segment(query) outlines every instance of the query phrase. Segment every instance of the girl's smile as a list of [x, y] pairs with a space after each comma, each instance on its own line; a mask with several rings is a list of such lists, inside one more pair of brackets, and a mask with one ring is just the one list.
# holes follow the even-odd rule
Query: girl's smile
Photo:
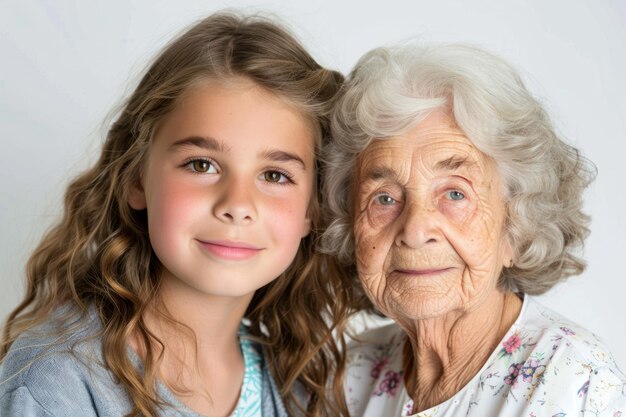
[[217, 240], [206, 241], [198, 240], [199, 244], [210, 254], [220, 259], [226, 260], [239, 261], [247, 260], [253, 257], [262, 251], [263, 248], [241, 242]]

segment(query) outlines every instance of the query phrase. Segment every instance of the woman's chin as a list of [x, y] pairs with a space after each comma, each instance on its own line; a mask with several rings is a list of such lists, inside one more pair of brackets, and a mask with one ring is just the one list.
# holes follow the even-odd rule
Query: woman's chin
[[391, 300], [386, 304], [390, 306], [388, 316], [401, 322], [407, 320], [417, 321], [444, 318], [449, 314], [458, 311], [461, 307], [458, 302], [445, 295], [435, 295], [431, 293], [425, 294], [412, 294], [408, 296], [405, 294], [399, 299]]

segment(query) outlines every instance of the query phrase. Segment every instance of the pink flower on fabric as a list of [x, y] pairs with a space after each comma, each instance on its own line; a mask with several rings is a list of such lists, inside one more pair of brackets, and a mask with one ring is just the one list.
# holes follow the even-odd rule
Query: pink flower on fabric
[[505, 341], [502, 344], [504, 348], [507, 353], [512, 353], [516, 350], [521, 346], [522, 342], [521, 338], [516, 333], [511, 336]]
[[404, 416], [410, 416], [412, 413], [413, 415], [413, 406], [414, 404], [412, 400], [409, 400], [404, 406], [401, 415]]
[[518, 379], [517, 379], [519, 374], [522, 367], [522, 363], [515, 363], [510, 366], [508, 372], [510, 373], [504, 378], [504, 382], [508, 385], [510, 385], [514, 387], [517, 385]]
[[373, 368], [371, 369], [370, 376], [375, 379], [377, 379], [380, 375], [385, 366], [389, 363], [389, 358], [385, 357], [374, 364]]
[[401, 372], [395, 372], [390, 370], [385, 373], [384, 378], [379, 385], [377, 389], [373, 391], [373, 396], [382, 396], [383, 394], [387, 394], [392, 397], [396, 395], [397, 390], [401, 383]]
[[535, 359], [530, 359], [525, 363], [520, 372], [520, 376], [521, 375], [524, 382], [532, 383], [534, 378], [535, 381], [541, 379], [545, 370], [545, 366]]

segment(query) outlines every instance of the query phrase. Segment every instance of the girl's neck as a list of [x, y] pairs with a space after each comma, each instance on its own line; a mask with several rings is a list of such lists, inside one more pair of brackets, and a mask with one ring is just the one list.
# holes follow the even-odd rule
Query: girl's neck
[[[253, 295], [252, 293], [242, 297], [233, 297], [215, 296], [204, 293], [178, 280], [163, 279], [151, 310], [152, 320], [157, 329], [161, 328], [164, 337], [171, 335], [176, 340], [181, 339], [179, 332], [181, 327], [186, 327], [193, 332], [198, 347], [203, 353], [220, 354], [224, 349], [232, 351], [233, 343], [237, 343], [237, 335], [240, 323]], [[168, 317], [180, 324], [174, 326]]]
[[[208, 295], [177, 280], [162, 279], [158, 294], [148, 309], [145, 318], [147, 327], [163, 344], [163, 355], [158, 367], [159, 378], [171, 389], [184, 404], [200, 414], [215, 416], [226, 416], [231, 413], [238, 400], [244, 373], [244, 363], [239, 343], [238, 330], [244, 314], [253, 294], [243, 297], [220, 297]], [[144, 359], [146, 351], [136, 344], [130, 343]], [[158, 345], [155, 345], [157, 356], [160, 352]]]
[[522, 303], [516, 295], [511, 293], [504, 294], [497, 292], [479, 308], [471, 312], [455, 316], [417, 322], [413, 328], [407, 331], [408, 339], [404, 351], [404, 363], [405, 385], [409, 394], [414, 401], [414, 412], [424, 411], [447, 400], [463, 388], [480, 370], [489, 358], [495, 348], [516, 320], [521, 308]]

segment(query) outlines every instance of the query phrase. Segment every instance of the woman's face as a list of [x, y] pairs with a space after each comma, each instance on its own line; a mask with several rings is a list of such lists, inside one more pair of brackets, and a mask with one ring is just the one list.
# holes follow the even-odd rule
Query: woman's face
[[397, 321], [425, 319], [444, 316], [448, 313], [470, 311], [494, 293], [503, 265], [508, 265], [513, 255], [505, 233], [506, 208], [503, 198], [503, 187], [494, 162], [479, 151], [444, 112], [434, 112], [424, 121], [404, 135], [374, 142], [359, 156], [355, 224], [355, 232], [357, 267], [362, 284], [369, 297], [382, 312]]

